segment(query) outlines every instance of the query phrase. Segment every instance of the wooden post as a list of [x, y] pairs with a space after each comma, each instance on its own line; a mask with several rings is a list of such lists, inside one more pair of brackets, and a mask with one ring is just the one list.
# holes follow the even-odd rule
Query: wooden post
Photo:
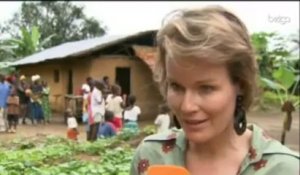
[[285, 135], [286, 133], [283, 129], [281, 137], [281, 142], [284, 146], [285, 142]]
[[293, 106], [292, 102], [288, 101], [286, 101], [282, 106], [281, 110], [284, 112], [286, 112], [286, 116], [284, 121], [283, 124], [283, 129], [281, 137], [281, 142], [284, 146], [285, 143], [285, 139], [286, 133], [288, 130], [289, 132], [291, 127], [292, 121], [292, 112], [295, 111], [295, 107]]

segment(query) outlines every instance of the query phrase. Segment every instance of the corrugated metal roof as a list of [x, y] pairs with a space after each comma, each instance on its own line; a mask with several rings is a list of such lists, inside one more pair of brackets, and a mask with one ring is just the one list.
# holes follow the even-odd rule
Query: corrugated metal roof
[[152, 31], [153, 30], [150, 30], [146, 31], [140, 32], [130, 35], [104, 35], [104, 36], [91, 39], [89, 39], [78, 41], [65, 43], [48, 49], [42, 51], [26, 57], [11, 64], [14, 66], [17, 66], [29, 64], [33, 64], [46, 61], [46, 60], [61, 59], [62, 59], [69, 56], [74, 56], [78, 55], [94, 50], [106, 47], [106, 46], [114, 44], [135, 36], [141, 35], [141, 34]]

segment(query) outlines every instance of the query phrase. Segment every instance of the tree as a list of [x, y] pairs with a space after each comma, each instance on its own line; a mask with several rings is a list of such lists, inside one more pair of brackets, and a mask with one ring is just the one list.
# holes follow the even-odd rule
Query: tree
[[5, 53], [3, 54], [9, 55], [10, 61], [27, 56], [42, 50], [44, 49], [43, 47], [56, 35], [54, 34], [53, 34], [49, 36], [42, 41], [40, 40], [41, 34], [40, 36], [39, 28], [35, 26], [33, 26], [31, 30], [28, 31], [25, 27], [21, 27], [21, 37], [15, 38], [16, 39], [11, 39], [3, 40], [1, 44], [0, 45], [0, 50]]
[[99, 23], [96, 19], [87, 17], [83, 12], [84, 7], [76, 6], [67, 1], [60, 2], [52, 1], [43, 1], [39, 2], [23, 2], [20, 11], [14, 14], [13, 17], [2, 25], [0, 25], [0, 34], [5, 33], [10, 34], [11, 37], [16, 38], [21, 36], [19, 29], [23, 27], [28, 30], [34, 26], [40, 27], [40, 31], [41, 35], [40, 39], [43, 40], [48, 37], [54, 33], [55, 35], [45, 47], [46, 48], [58, 45], [62, 43], [72, 41], [85, 39], [94, 37], [101, 36], [105, 33], [106, 27]]
[[287, 43], [288, 41], [277, 33], [273, 33], [259, 32], [260, 33], [255, 33], [251, 35], [251, 37], [252, 43], [256, 51], [258, 64], [259, 71], [261, 76], [268, 78], [272, 78], [272, 71], [280, 66], [282, 62], [289, 64], [291, 64], [291, 60], [289, 59], [291, 55], [291, 51], [290, 51], [286, 49]]
[[290, 130], [292, 123], [292, 114], [295, 110], [299, 103], [300, 102], [299, 97], [293, 98], [293, 94], [295, 93], [296, 88], [293, 88], [293, 92], [289, 93], [289, 90], [295, 82], [296, 85], [293, 87], [297, 87], [299, 83], [300, 79], [296, 75], [294, 71], [290, 69], [292, 68], [284, 64], [282, 64], [279, 69], [275, 70], [273, 73], [273, 80], [268, 79], [263, 77], [261, 77], [261, 85], [270, 88], [276, 92], [276, 94], [272, 94], [278, 97], [279, 98], [277, 98], [281, 105], [281, 110], [286, 113], [285, 119], [284, 119], [283, 123], [283, 127], [281, 137], [281, 143], [284, 144], [285, 142], [285, 138], [286, 132], [290, 131]]
[[292, 123], [292, 114], [295, 110], [299, 103], [299, 97], [295, 96], [300, 80], [299, 72], [296, 68], [297, 66], [294, 61], [292, 53], [293, 49], [289, 50], [287, 47], [289, 43], [293, 42], [295, 43], [299, 43], [299, 39], [298, 41], [294, 39], [287, 40], [275, 33], [266, 33], [262, 32], [253, 34], [251, 38], [252, 39], [252, 43], [255, 48], [258, 60], [260, 75], [259, 80], [262, 96], [259, 102], [262, 108], [265, 104], [265, 97], [271, 98], [275, 101], [280, 104], [282, 112], [286, 113], [283, 123], [283, 127], [281, 137], [281, 141], [284, 145], [286, 132], [290, 131]]

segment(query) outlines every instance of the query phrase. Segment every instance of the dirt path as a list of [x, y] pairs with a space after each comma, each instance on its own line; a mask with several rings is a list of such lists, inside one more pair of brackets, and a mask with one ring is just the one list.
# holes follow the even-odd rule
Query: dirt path
[[[19, 125], [16, 134], [0, 133], [0, 142], [11, 140], [20, 137], [33, 137], [37, 135], [37, 134], [42, 135], [56, 135], [66, 137], [66, 125], [63, 124], [63, 117], [57, 114], [53, 121], [51, 124], [41, 125], [33, 125], [29, 124], [27, 125]], [[265, 129], [273, 138], [280, 140], [280, 136], [282, 127], [283, 114], [279, 111], [273, 110], [274, 111], [262, 112], [251, 112], [248, 116], [248, 122], [254, 123]], [[293, 116], [293, 125], [291, 131], [287, 133], [286, 138], [286, 145], [295, 150], [299, 151], [299, 112], [295, 112]], [[80, 125], [79, 128], [80, 132], [79, 139], [84, 141], [86, 137], [84, 125]], [[147, 124], [152, 124], [153, 121], [144, 121], [140, 123], [143, 126]]]

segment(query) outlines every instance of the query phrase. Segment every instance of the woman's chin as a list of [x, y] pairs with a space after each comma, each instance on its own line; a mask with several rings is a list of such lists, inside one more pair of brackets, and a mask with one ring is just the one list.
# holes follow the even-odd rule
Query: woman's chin
[[189, 142], [200, 143], [204, 143], [208, 141], [212, 138], [212, 135], [208, 132], [205, 131], [199, 132], [192, 131], [186, 130], [185, 133], [186, 136], [189, 141]]

